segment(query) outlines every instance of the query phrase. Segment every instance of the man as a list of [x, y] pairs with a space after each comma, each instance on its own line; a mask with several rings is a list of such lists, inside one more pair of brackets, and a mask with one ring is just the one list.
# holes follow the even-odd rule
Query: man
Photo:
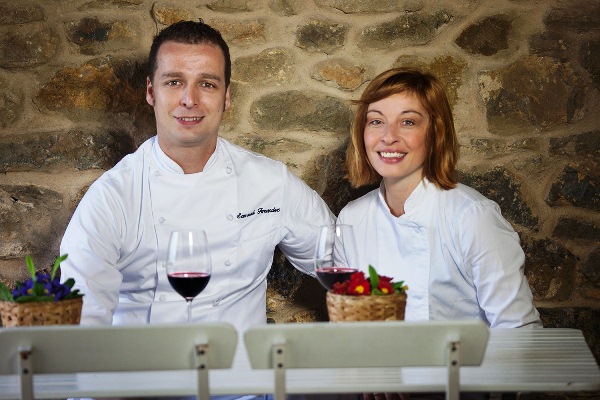
[[92, 184], [76, 210], [62, 240], [61, 254], [68, 253], [69, 257], [61, 266], [62, 276], [75, 278], [78, 288], [85, 294], [81, 324], [133, 324], [183, 322], [187, 320], [186, 308], [183, 298], [170, 287], [165, 269], [166, 249], [171, 230], [178, 228], [200, 228], [207, 232], [213, 267], [211, 279], [207, 288], [193, 300], [192, 321], [228, 321], [242, 331], [252, 325], [266, 322], [266, 278], [272, 262], [274, 249], [278, 245], [293, 265], [301, 271], [312, 274], [312, 255], [318, 226], [334, 222], [334, 217], [320, 197], [282, 164], [234, 145], [217, 135], [224, 111], [230, 106], [231, 63], [228, 46], [216, 30], [202, 22], [185, 21], [168, 26], [155, 38], [150, 51], [146, 99], [154, 109], [157, 133]]

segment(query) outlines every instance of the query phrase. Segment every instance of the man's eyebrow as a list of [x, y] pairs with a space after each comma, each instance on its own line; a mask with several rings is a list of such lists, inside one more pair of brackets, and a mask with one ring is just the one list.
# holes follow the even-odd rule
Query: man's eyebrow
[[[197, 76], [202, 79], [207, 79], [214, 80], [219, 82], [223, 81], [221, 77], [217, 75], [209, 73], [202, 73]], [[169, 72], [167, 71], [160, 76], [163, 78], [179, 78], [183, 76], [183, 74], [178, 72]]]

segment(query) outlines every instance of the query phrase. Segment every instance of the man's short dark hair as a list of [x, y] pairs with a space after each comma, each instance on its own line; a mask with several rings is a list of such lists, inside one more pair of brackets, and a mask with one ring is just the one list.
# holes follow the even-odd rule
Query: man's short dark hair
[[200, 20], [199, 22], [191, 21], [181, 21], [173, 24], [163, 29], [153, 40], [148, 59], [148, 76], [152, 82], [154, 79], [154, 75], [157, 69], [157, 55], [161, 45], [166, 42], [170, 41], [187, 44], [210, 44], [218, 47], [222, 50], [225, 61], [225, 84], [227, 88], [230, 84], [231, 72], [231, 60], [228, 46], [219, 31]]

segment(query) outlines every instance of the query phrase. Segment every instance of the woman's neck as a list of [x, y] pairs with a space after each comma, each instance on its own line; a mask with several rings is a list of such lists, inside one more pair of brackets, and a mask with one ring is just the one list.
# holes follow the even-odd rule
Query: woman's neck
[[401, 180], [393, 181], [384, 179], [385, 196], [385, 200], [392, 214], [396, 217], [398, 217], [405, 214], [405, 203], [419, 183], [421, 181], [413, 182], [408, 182]]

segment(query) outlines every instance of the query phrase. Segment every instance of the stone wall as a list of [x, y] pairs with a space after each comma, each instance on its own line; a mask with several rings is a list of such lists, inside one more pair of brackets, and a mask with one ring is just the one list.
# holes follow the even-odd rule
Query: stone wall
[[[320, 193], [336, 213], [349, 200], [365, 191], [351, 189], [343, 179], [342, 160], [352, 114], [351, 99], [357, 98], [369, 80], [384, 69], [400, 65], [414, 65], [433, 71], [445, 82], [454, 111], [461, 144], [460, 179], [496, 201], [520, 235], [527, 256], [526, 273], [546, 325], [581, 328], [600, 361], [600, 133], [600, 3], [595, 0], [308, 0], [189, 0], [167, 1], [133, 0], [1, 0], [0, 11], [0, 279], [8, 283], [25, 276], [24, 257], [30, 253], [40, 266], [47, 266], [57, 255], [61, 236], [75, 206], [91, 182], [154, 133], [152, 111], [145, 101], [145, 59], [153, 35], [167, 24], [182, 19], [202, 19], [220, 29], [230, 46], [233, 60], [232, 102], [220, 134], [232, 141], [282, 161]], [[274, 322], [322, 319], [322, 290], [287, 268], [279, 253], [271, 275], [269, 307]]]

